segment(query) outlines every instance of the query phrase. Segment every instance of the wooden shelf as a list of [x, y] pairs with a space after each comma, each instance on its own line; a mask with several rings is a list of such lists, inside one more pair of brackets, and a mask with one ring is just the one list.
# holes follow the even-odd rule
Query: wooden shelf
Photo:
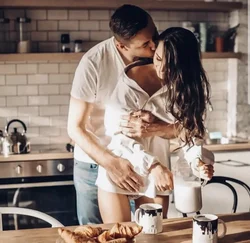
[[[79, 61], [84, 54], [83, 52], [81, 53], [38, 53], [18, 54], [0, 54], [0, 61], [3, 62], [13, 62], [18, 61], [16, 62], [23, 61], [60, 61]], [[230, 58], [235, 58], [239, 59], [241, 57], [241, 53], [223, 52], [225, 53], [209, 52], [205, 52], [207, 53], [202, 53], [202, 58], [205, 59], [213, 59], [225, 58], [223, 59]]]
[[182, 1], [154, 0], [110, 0], [106, 1], [100, 0], [36, 0], [0, 0], [0, 8], [52, 8], [83, 9], [115, 9], [120, 6], [126, 3], [131, 4], [137, 5], [145, 9], [152, 10], [171, 10], [186, 11], [190, 10], [195, 11], [230, 11], [242, 8], [242, 2], [213, 2], [193, 1]]

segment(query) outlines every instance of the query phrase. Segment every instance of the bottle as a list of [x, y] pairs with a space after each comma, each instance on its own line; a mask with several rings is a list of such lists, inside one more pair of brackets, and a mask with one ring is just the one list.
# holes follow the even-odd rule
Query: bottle
[[74, 52], [79, 53], [77, 52], [82, 52], [82, 42], [83, 44], [82, 40], [75, 40], [74, 43], [75, 43], [74, 48]]
[[17, 52], [20, 53], [30, 53], [31, 51], [31, 42], [29, 38], [29, 24], [31, 21], [31, 19], [26, 17], [19, 17], [16, 19], [18, 26], [19, 39], [18, 41], [17, 48]]
[[200, 46], [201, 52], [206, 52], [207, 40], [207, 24], [205, 22], [201, 22], [200, 24], [199, 22], [200, 36]]
[[199, 211], [202, 207], [202, 201], [201, 184], [199, 180], [200, 179], [195, 176], [194, 176], [193, 172], [190, 166], [186, 160], [185, 161], [184, 157], [180, 156], [175, 165], [173, 170], [174, 178], [174, 196], [175, 206], [178, 211], [182, 213], [193, 213]]
[[62, 34], [61, 37], [61, 52], [70, 52], [70, 35], [68, 34]]

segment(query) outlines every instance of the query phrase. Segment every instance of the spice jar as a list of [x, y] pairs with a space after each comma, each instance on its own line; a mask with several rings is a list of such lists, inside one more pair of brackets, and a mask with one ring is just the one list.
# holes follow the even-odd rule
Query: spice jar
[[62, 34], [61, 37], [61, 52], [70, 52], [70, 35], [68, 34]]
[[82, 42], [83, 44], [82, 40], [75, 40], [74, 43], [75, 44], [74, 47], [74, 51], [77, 52], [82, 52]]

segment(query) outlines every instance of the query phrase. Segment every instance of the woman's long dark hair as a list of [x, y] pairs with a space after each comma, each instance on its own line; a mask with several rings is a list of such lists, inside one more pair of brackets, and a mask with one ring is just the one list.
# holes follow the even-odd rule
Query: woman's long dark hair
[[209, 94], [210, 86], [201, 62], [200, 47], [195, 35], [190, 31], [186, 29], [178, 27], [174, 27], [166, 30], [160, 34], [159, 41], [163, 41], [164, 45], [164, 49], [163, 62], [165, 59], [164, 79], [164, 83], [166, 86], [167, 91], [166, 100], [166, 112], [170, 112], [180, 123], [179, 132], [184, 131], [185, 136], [184, 140], [185, 144], [193, 144], [193, 138], [203, 138], [205, 134], [204, 120], [206, 113], [206, 106], [210, 99]]

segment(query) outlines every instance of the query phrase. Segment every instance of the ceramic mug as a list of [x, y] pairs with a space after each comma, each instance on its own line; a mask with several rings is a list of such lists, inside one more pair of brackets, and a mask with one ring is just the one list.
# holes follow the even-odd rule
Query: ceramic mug
[[[198, 215], [193, 216], [193, 231], [192, 242], [195, 243], [216, 243], [218, 242], [218, 238], [222, 238], [225, 236], [227, 229], [225, 222], [220, 219], [215, 215], [211, 214], [202, 214]], [[218, 236], [218, 223], [221, 223], [223, 227], [223, 231], [221, 235]]]
[[142, 204], [135, 212], [135, 222], [139, 225], [143, 227], [143, 228], [142, 232], [146, 234], [156, 234], [162, 232], [163, 218], [163, 212], [162, 207], [160, 204], [148, 203], [146, 204]]

